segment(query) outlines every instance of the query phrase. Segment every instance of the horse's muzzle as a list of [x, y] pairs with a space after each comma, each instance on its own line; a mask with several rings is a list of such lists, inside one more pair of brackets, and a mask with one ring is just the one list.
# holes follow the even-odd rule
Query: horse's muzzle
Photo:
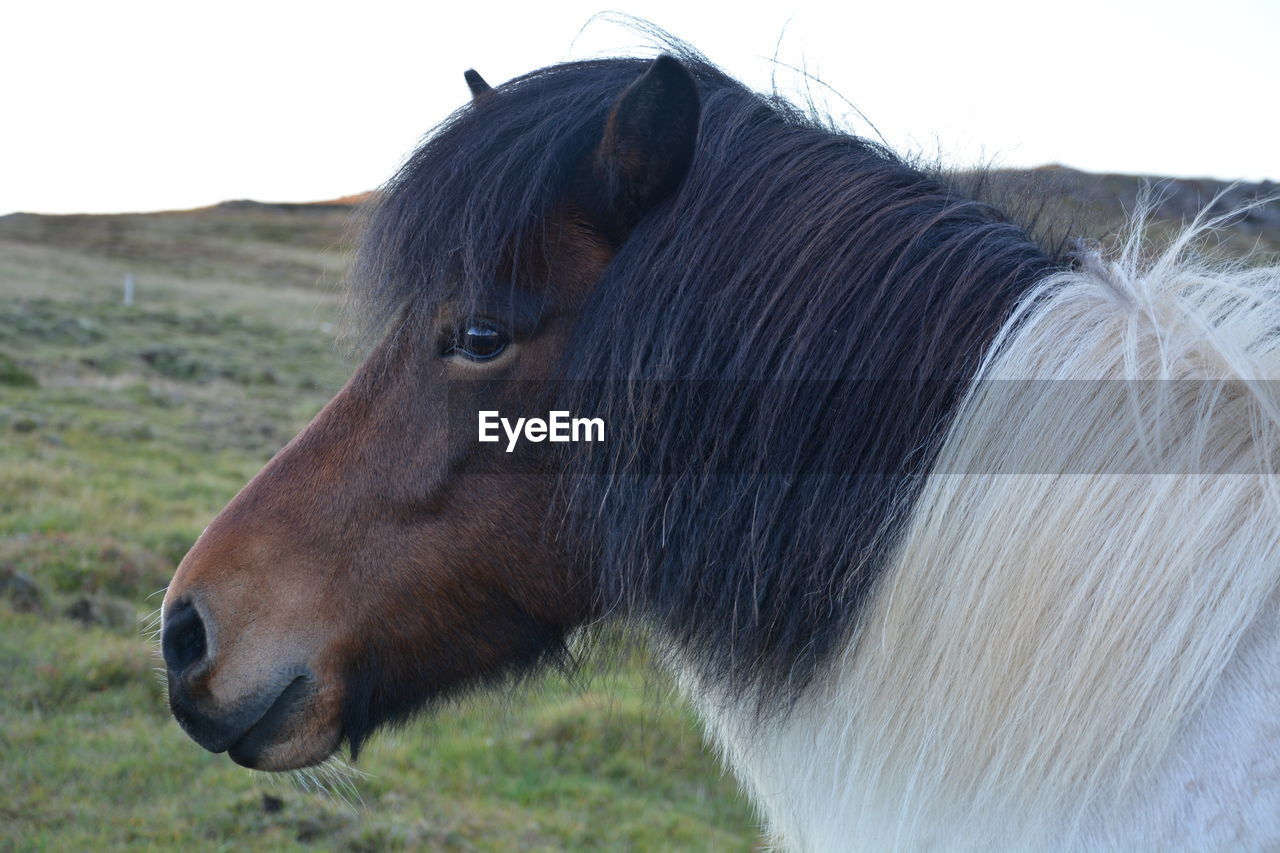
[[280, 742], [289, 739], [292, 730], [306, 715], [309, 702], [315, 692], [313, 675], [303, 666], [284, 667], [268, 674], [264, 683], [229, 701], [216, 695], [210, 686], [214, 665], [214, 654], [206, 621], [191, 601], [181, 600], [174, 603], [165, 619], [161, 645], [168, 676], [169, 703], [173, 715], [185, 732], [202, 747], [216, 753], [226, 751], [236, 763], [253, 768], [261, 767], [263, 755]]

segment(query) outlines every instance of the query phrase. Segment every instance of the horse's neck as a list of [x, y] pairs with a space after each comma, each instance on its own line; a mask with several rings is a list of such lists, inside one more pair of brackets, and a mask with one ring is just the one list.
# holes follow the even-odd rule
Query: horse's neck
[[[1039, 847], [1062, 849], [1139, 850], [1269, 849], [1280, 844], [1280, 601], [1276, 601], [1243, 637], [1238, 650], [1200, 711], [1181, 733], [1168, 760], [1151, 776], [1152, 780], [1121, 807], [1085, 816], [1070, 827], [1028, 827]], [[755, 722], [750, 705], [722, 701], [688, 669], [680, 677], [698, 707], [710, 734], [756, 803], [780, 846], [787, 850], [914, 849], [1008, 849], [1014, 815], [977, 815], [963, 828], [953, 824], [938, 826], [902, 817], [933, 811], [915, 807], [910, 798], [930, 796], [930, 786], [894, 792], [888, 799], [867, 791], [855, 768], [875, 765], [864, 757], [880, 748], [876, 732], [858, 730], [849, 710], [857, 701], [858, 686], [837, 674], [832, 683], [813, 692], [782, 725], [760, 729]], [[873, 803], [898, 802], [891, 814]]]

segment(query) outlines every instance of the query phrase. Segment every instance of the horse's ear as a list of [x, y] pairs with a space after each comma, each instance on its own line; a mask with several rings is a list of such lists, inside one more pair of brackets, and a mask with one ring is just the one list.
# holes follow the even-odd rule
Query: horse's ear
[[472, 96], [473, 100], [478, 98], [492, 91], [492, 87], [488, 84], [478, 72], [473, 69], [469, 69], [464, 72], [464, 77]]
[[697, 85], [690, 71], [672, 56], [661, 55], [621, 93], [606, 119], [601, 141], [592, 158], [582, 203], [588, 216], [602, 233], [619, 243], [651, 207], [673, 193], [687, 173], [695, 148], [700, 108]]

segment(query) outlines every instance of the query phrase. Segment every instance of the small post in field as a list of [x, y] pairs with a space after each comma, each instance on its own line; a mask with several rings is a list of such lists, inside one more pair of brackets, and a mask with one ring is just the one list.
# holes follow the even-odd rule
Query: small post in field
[[133, 273], [127, 273], [124, 278], [124, 293], [123, 304], [126, 306], [132, 306], [134, 303], [134, 295], [135, 279]]

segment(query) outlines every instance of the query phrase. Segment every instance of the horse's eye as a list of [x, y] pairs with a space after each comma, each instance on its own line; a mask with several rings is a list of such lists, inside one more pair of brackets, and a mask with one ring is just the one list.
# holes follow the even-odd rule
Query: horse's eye
[[488, 323], [476, 321], [466, 324], [458, 330], [451, 343], [446, 349], [446, 355], [459, 355], [475, 361], [485, 361], [495, 357], [505, 350], [509, 342], [506, 332]]

